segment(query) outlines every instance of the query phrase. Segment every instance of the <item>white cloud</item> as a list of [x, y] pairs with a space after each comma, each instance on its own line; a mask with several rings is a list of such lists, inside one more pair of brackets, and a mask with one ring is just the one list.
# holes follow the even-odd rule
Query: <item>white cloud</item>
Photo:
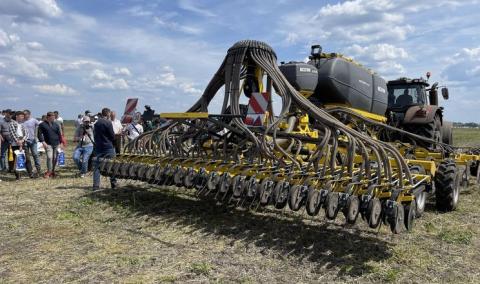
[[445, 67], [441, 74], [444, 78], [450, 82], [461, 82], [462, 85], [474, 86], [476, 87], [480, 85], [480, 46], [476, 47], [470, 48], [463, 48], [452, 57], [446, 59], [445, 62], [447, 62]]
[[66, 85], [62, 84], [55, 84], [53, 85], [34, 85], [33, 88], [39, 92], [43, 94], [68, 95], [74, 95], [78, 93], [72, 88]]
[[203, 91], [195, 86], [196, 85], [186, 79], [182, 78], [177, 78], [173, 69], [169, 66], [164, 66], [161, 73], [157, 75], [153, 76], [144, 76], [132, 81], [131, 80], [132, 88], [133, 89], [140, 92], [146, 92], [155, 93], [160, 91], [163, 93], [169, 92], [175, 94], [181, 93], [195, 95], [200, 95]]
[[181, 83], [180, 86], [181, 90], [186, 93], [196, 95], [202, 94], [202, 90], [199, 89], [194, 87], [192, 83]]
[[355, 0], [353, 1], [348, 1], [341, 3], [333, 4], [335, 5], [328, 4], [320, 9], [319, 16], [355, 16], [368, 14], [370, 10], [378, 11], [382, 11], [386, 9], [391, 8], [394, 6], [392, 2], [388, 0], [368, 0], [364, 1], [360, 0]]
[[38, 50], [43, 48], [43, 45], [41, 43], [37, 42], [33, 41], [35, 42], [27, 42], [26, 45], [29, 49]]
[[478, 48], [463, 48], [462, 51], [463, 54], [468, 56], [471, 60], [475, 60], [480, 61], [480, 47], [476, 47]]
[[61, 15], [62, 11], [57, 4], [55, 0], [2, 0], [0, 3], [0, 14], [4, 14], [13, 16], [17, 19], [22, 20], [26, 20], [38, 18], [44, 18], [57, 17]]
[[21, 56], [14, 56], [12, 59], [12, 63], [9, 67], [9, 71], [17, 75], [26, 76], [31, 78], [40, 79], [47, 78], [48, 74], [40, 67], [35, 63]]
[[55, 69], [58, 71], [81, 70], [79, 69], [86, 68], [90, 68], [99, 67], [103, 65], [99, 62], [92, 60], [85, 60], [81, 59], [83, 60], [75, 60], [71, 62], [65, 63], [56, 64]]
[[115, 68], [114, 70], [114, 74], [119, 75], [131, 76], [131, 73], [129, 69], [125, 67], [120, 67], [122, 68]]
[[404, 59], [408, 57], [407, 52], [403, 48], [395, 47], [394, 45], [383, 43], [378, 44], [374, 44], [363, 47], [357, 44], [355, 44], [347, 48], [346, 51], [348, 55], [357, 58], [365, 58], [371, 60], [378, 61], [393, 60]]
[[0, 29], [0, 47], [8, 47], [12, 46], [16, 43], [20, 41], [20, 37], [16, 34], [7, 34], [4, 30]]
[[375, 65], [375, 70], [380, 76], [385, 77], [392, 79], [397, 77], [406, 76], [406, 71], [403, 65], [399, 63], [392, 61], [382, 61]]
[[154, 15], [152, 14], [154, 13], [150, 10], [148, 10], [141, 6], [137, 5], [124, 10], [124, 12], [132, 16], [137, 17], [146, 17]]
[[370, 42], [384, 40], [403, 40], [410, 33], [414, 30], [413, 26], [405, 23], [404, 16], [400, 12], [396, 11], [397, 6], [396, 2], [385, 0], [353, 0], [332, 5], [330, 4], [322, 7], [316, 11], [306, 11], [294, 12], [286, 15], [284, 19], [280, 24], [280, 32], [285, 35], [286, 43], [290, 44], [302, 41], [308, 42], [313, 39], [320, 40], [332, 40], [344, 42]]
[[102, 70], [98, 69], [94, 69], [96, 70], [93, 70], [90, 76], [91, 76], [91, 78], [98, 80], [111, 80], [112, 78], [111, 76], [106, 73]]
[[120, 90], [124, 90], [129, 89], [129, 86], [125, 79], [120, 78], [122, 79], [117, 79], [109, 81], [98, 82], [93, 84], [91, 87], [95, 89], [103, 89]]
[[182, 32], [188, 34], [197, 35], [203, 32], [202, 31], [202, 30], [198, 28], [190, 26], [184, 25], [179, 24], [178, 22], [166, 20], [161, 18], [157, 16], [158, 17], [154, 17], [154, 22], [158, 25], [174, 31], [177, 31]]
[[[16, 81], [17, 80], [13, 77], [10, 77], [2, 75], [0, 75], [0, 82], [3, 83], [10, 85], [15, 85]], [[0, 66], [1, 68], [1, 64]]]
[[200, 7], [195, 4], [199, 3], [197, 1], [185, 0], [180, 0], [178, 3], [179, 7], [182, 9], [199, 14], [203, 16], [210, 17], [212, 17], [217, 16], [214, 13], [207, 9], [203, 8]]

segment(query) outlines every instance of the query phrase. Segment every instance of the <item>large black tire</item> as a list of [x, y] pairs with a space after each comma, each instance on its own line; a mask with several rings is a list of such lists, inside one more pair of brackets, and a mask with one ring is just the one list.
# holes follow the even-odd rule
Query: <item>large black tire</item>
[[453, 123], [451, 122], [444, 121], [442, 128], [442, 142], [446, 144], [451, 145], [453, 144]]
[[474, 163], [473, 161], [469, 168], [471, 176], [477, 177], [479, 165], [479, 162], [478, 161], [474, 161]]
[[[408, 127], [408, 130], [413, 133], [438, 142], [442, 142], [442, 138], [443, 136], [442, 131], [442, 127], [440, 118], [437, 114], [433, 121], [428, 123], [412, 125]], [[434, 148], [435, 144], [430, 143], [422, 141], [417, 141], [418, 145], [428, 148]]]
[[435, 184], [436, 206], [438, 210], [446, 212], [455, 210], [457, 206], [459, 197], [460, 185], [461, 177], [457, 167], [453, 160], [443, 160], [439, 165], [436, 172], [435, 177]]

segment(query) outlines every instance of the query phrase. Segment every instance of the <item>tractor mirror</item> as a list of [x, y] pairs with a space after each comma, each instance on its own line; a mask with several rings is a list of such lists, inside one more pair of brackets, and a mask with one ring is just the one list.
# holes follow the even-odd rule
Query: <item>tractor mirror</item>
[[449, 93], [448, 88], [445, 87], [441, 89], [442, 97], [446, 100], [450, 99], [449, 98]]

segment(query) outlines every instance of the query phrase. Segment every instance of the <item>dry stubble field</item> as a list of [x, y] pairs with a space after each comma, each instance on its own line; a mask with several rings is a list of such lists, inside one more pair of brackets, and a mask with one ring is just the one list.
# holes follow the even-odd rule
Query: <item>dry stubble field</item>
[[[312, 220], [303, 216], [269, 211], [253, 212], [216, 206], [211, 202], [196, 199], [193, 192], [149, 186], [145, 184], [122, 181], [118, 190], [106, 189], [97, 193], [90, 193], [91, 178], [75, 179], [72, 166], [60, 171], [61, 176], [55, 180], [27, 179], [16, 182], [8, 175], [2, 174], [0, 185], [0, 283], [65, 282], [125, 282], [129, 283], [176, 282], [265, 282], [333, 282], [478, 283], [480, 271], [480, 188], [476, 184], [462, 192], [458, 211], [445, 214], [437, 213], [431, 203], [422, 219], [417, 220], [414, 232], [394, 235], [385, 227], [374, 231], [361, 222], [352, 227], [344, 227], [342, 218], [334, 222], [324, 220], [323, 214]], [[480, 145], [480, 130], [456, 130], [456, 145]], [[109, 183], [102, 179], [103, 186]], [[72, 149], [69, 144], [69, 157]]]

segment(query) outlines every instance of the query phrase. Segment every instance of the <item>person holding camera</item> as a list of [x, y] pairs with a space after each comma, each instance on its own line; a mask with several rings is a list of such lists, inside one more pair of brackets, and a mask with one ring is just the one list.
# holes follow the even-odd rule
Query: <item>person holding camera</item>
[[93, 151], [94, 144], [94, 140], [93, 129], [90, 123], [90, 117], [85, 115], [82, 119], [82, 124], [78, 126], [75, 132], [74, 137], [74, 142], [78, 143], [74, 151], [73, 155], [73, 159], [78, 168], [80, 172], [80, 177], [84, 177], [87, 172], [88, 168], [88, 162], [91, 155]]

